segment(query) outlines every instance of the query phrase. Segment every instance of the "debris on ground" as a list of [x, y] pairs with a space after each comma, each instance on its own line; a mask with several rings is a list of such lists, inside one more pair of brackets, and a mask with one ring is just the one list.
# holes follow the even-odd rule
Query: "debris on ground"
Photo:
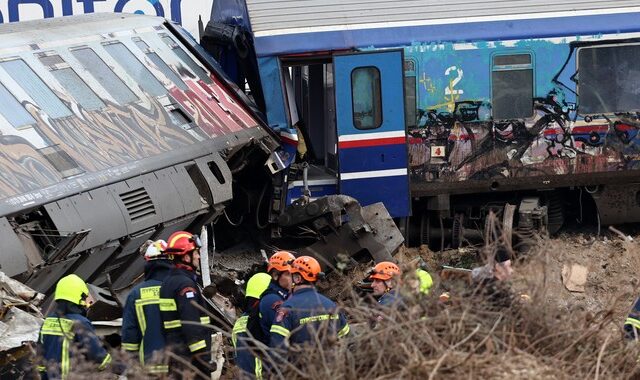
[[588, 268], [584, 266], [576, 264], [564, 264], [562, 271], [562, 277], [564, 286], [571, 292], [581, 292], [581, 293], [585, 291], [585, 285], [587, 281]]
[[0, 377], [5, 378], [18, 378], [18, 374], [22, 372], [22, 368], [27, 368], [33, 353], [32, 345], [37, 341], [40, 328], [43, 322], [43, 317], [39, 308], [44, 299], [44, 295], [9, 277], [4, 273], [0, 271], [0, 296], [2, 300], [0, 307], [0, 365], [1, 370]]

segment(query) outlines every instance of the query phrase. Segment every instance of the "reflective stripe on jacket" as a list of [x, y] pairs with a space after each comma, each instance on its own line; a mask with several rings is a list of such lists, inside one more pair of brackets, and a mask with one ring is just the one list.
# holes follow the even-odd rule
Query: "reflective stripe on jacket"
[[126, 351], [138, 353], [141, 365], [150, 373], [168, 373], [168, 366], [162, 363], [162, 356], [165, 346], [162, 318], [160, 314], [160, 290], [162, 282], [171, 270], [172, 265], [166, 261], [158, 260], [147, 263], [145, 270], [145, 276], [146, 280], [132, 289], [128, 296], [123, 310], [122, 345]]
[[237, 319], [233, 327], [232, 334], [232, 342], [235, 352], [235, 360], [236, 364], [241, 370], [245, 372], [244, 376], [249, 376], [258, 379], [262, 379], [262, 360], [253, 353], [252, 350], [251, 337], [248, 330], [249, 316], [250, 315], [244, 314], [239, 318]]
[[[192, 304], [192, 301], [204, 308], [204, 302], [195, 280], [195, 274], [185, 269], [173, 268], [163, 283], [160, 290], [160, 308], [163, 324], [163, 330], [166, 346], [171, 348], [172, 352], [185, 358], [190, 357], [194, 354], [208, 352], [211, 344], [211, 330], [205, 326], [210, 324], [210, 318], [200, 309]], [[203, 361], [210, 360], [201, 356]]]
[[270, 345], [269, 341], [270, 337], [270, 330], [278, 310], [288, 296], [288, 292], [277, 284], [273, 279], [266, 291], [262, 294], [259, 305], [259, 316], [260, 320], [259, 323], [262, 330], [263, 344]]
[[40, 350], [45, 361], [44, 365], [39, 365], [38, 369], [43, 377], [51, 379], [58, 378], [66, 378], [72, 371], [73, 358], [80, 353], [85, 359], [96, 363], [97, 370], [103, 370], [111, 361], [111, 356], [104, 348], [91, 323], [87, 318], [79, 314], [67, 314], [60, 317], [52, 314], [46, 318], [40, 331], [38, 344], [40, 345]]
[[271, 334], [270, 343], [272, 347], [283, 346], [287, 340], [291, 345], [298, 344], [313, 340], [316, 333], [326, 326], [328, 332], [339, 337], [345, 337], [349, 332], [349, 326], [344, 315], [337, 312], [337, 305], [332, 301], [318, 292], [314, 287], [296, 289], [291, 297], [283, 303], [277, 314], [270, 330]]
[[627, 338], [631, 340], [640, 340], [640, 298], [638, 298], [635, 303], [634, 307], [628, 317], [625, 321], [624, 328]]

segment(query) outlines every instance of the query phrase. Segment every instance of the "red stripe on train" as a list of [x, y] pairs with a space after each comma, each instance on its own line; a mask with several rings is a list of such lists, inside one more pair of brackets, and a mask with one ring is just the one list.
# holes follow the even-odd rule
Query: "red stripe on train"
[[351, 148], [366, 147], [387, 145], [404, 144], [406, 143], [406, 137], [398, 137], [384, 138], [363, 140], [345, 141], [339, 142], [339, 148]]

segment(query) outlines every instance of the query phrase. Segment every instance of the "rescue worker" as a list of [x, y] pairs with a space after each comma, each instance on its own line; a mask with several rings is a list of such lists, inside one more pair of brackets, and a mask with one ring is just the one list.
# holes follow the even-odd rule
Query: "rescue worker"
[[634, 306], [631, 312], [628, 317], [625, 321], [624, 328], [627, 339], [632, 340], [640, 341], [640, 296], [636, 301]]
[[421, 268], [416, 268], [415, 274], [417, 278], [419, 283], [418, 288], [418, 292], [423, 295], [428, 295], [433, 284], [433, 280], [431, 275], [425, 270]]
[[243, 376], [258, 379], [262, 379], [262, 361], [258, 355], [259, 351], [255, 346], [256, 341], [264, 342], [264, 337], [259, 322], [259, 308], [260, 298], [267, 289], [271, 281], [271, 276], [266, 273], [257, 273], [248, 280], [245, 294], [244, 311], [240, 318], [237, 319], [233, 327], [232, 334], [232, 341], [235, 352], [235, 361], [237, 366], [244, 372]]
[[277, 251], [269, 259], [267, 271], [271, 277], [269, 286], [262, 296], [259, 307], [260, 326], [262, 330], [262, 343], [269, 345], [271, 326], [278, 310], [284, 301], [288, 296], [292, 286], [291, 269], [291, 262], [296, 259], [293, 254], [287, 251]]
[[[200, 264], [200, 249], [202, 245], [198, 236], [184, 231], [179, 231], [174, 233], [168, 238], [165, 252], [174, 265], [162, 284], [160, 290], [161, 301], [160, 308], [163, 323], [165, 343], [168, 351], [188, 362], [208, 378], [212, 369], [209, 364], [210, 360], [211, 332], [207, 326], [210, 322], [210, 318], [198, 307], [194, 303], [204, 308], [205, 304], [197, 283], [197, 274]], [[169, 357], [169, 371], [180, 377], [184, 368], [179, 360]]]
[[168, 366], [161, 361], [165, 346], [162, 321], [160, 313], [160, 286], [169, 273], [173, 266], [165, 254], [167, 243], [163, 240], [157, 240], [149, 245], [144, 253], [145, 265], [145, 280], [133, 288], [127, 298], [123, 311], [122, 334], [122, 345], [126, 352], [135, 353], [147, 373], [154, 374], [168, 373]]
[[298, 345], [315, 340], [315, 335], [322, 327], [326, 326], [329, 333], [340, 338], [346, 336], [349, 332], [350, 328], [344, 315], [337, 311], [337, 306], [334, 302], [318, 292], [315, 285], [319, 277], [323, 275], [320, 265], [316, 259], [308, 256], [301, 256], [293, 261], [291, 265], [291, 272], [293, 284], [292, 296], [283, 303], [277, 313], [271, 329], [270, 346], [280, 348], [289, 345]]
[[72, 274], [66, 276], [59, 280], [56, 286], [54, 296], [56, 303], [54, 311], [46, 317], [40, 331], [38, 343], [38, 350], [45, 362], [37, 368], [42, 379], [64, 379], [74, 371], [80, 357], [87, 361], [95, 363], [95, 370], [103, 370], [111, 363], [112, 357], [103, 346], [90, 321], [86, 316], [87, 309], [93, 302], [87, 285], [78, 275]]
[[402, 303], [401, 297], [398, 290], [400, 278], [402, 273], [399, 267], [394, 263], [386, 261], [375, 265], [369, 277], [372, 281], [371, 287], [372, 287], [374, 297], [378, 297], [378, 304], [386, 306], [393, 306]]

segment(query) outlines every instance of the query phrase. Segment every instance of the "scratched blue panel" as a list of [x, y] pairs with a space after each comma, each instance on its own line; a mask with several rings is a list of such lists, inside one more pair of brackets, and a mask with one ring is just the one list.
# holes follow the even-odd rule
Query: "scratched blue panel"
[[260, 75], [264, 93], [264, 96], [267, 108], [267, 118], [269, 126], [277, 130], [288, 127], [288, 118], [284, 102], [284, 98], [283, 90], [281, 85], [282, 81], [279, 63], [277, 58], [263, 58], [259, 59]]
[[340, 171], [343, 173], [395, 169], [400, 168], [406, 168], [406, 161], [407, 149], [405, 144], [390, 145], [369, 147], [362, 147], [343, 149], [340, 150]]
[[[470, 44], [467, 49], [455, 50], [453, 43], [431, 44], [414, 44], [405, 48], [405, 57], [410, 57], [416, 62], [418, 110], [436, 110], [442, 112], [453, 112], [457, 101], [479, 101], [487, 104], [486, 120], [490, 115], [491, 89], [491, 72], [493, 56], [498, 55], [527, 53], [532, 55], [535, 82], [534, 89], [534, 97], [544, 98], [553, 91], [559, 92], [560, 84], [552, 82], [557, 75], [559, 82], [575, 90], [575, 83], [569, 79], [575, 72], [575, 59], [570, 59], [565, 70], [561, 72], [562, 66], [569, 57], [570, 51], [569, 44], [565, 42], [556, 43], [538, 40], [524, 40], [507, 46], [502, 42], [478, 42]], [[575, 94], [568, 92], [566, 101], [575, 102]]]
[[640, 25], [637, 21], [640, 17], [640, 13], [580, 16], [510, 21], [511, 20], [465, 23], [464, 25], [458, 24], [368, 29], [269, 36], [256, 38], [256, 48], [259, 55], [264, 56], [286, 53], [348, 49], [373, 46], [378, 47], [390, 47], [408, 45], [416, 41], [476, 41], [509, 40], [540, 38], [555, 36], [593, 35], [601, 34], [633, 32], [640, 30]]
[[341, 182], [341, 193], [350, 195], [357, 199], [364, 206], [378, 202], [383, 202], [392, 217], [404, 217], [410, 215], [410, 206], [406, 199], [406, 195], [409, 191], [409, 182], [406, 176], [397, 176], [393, 177], [387, 177], [360, 179], [349, 180]]

